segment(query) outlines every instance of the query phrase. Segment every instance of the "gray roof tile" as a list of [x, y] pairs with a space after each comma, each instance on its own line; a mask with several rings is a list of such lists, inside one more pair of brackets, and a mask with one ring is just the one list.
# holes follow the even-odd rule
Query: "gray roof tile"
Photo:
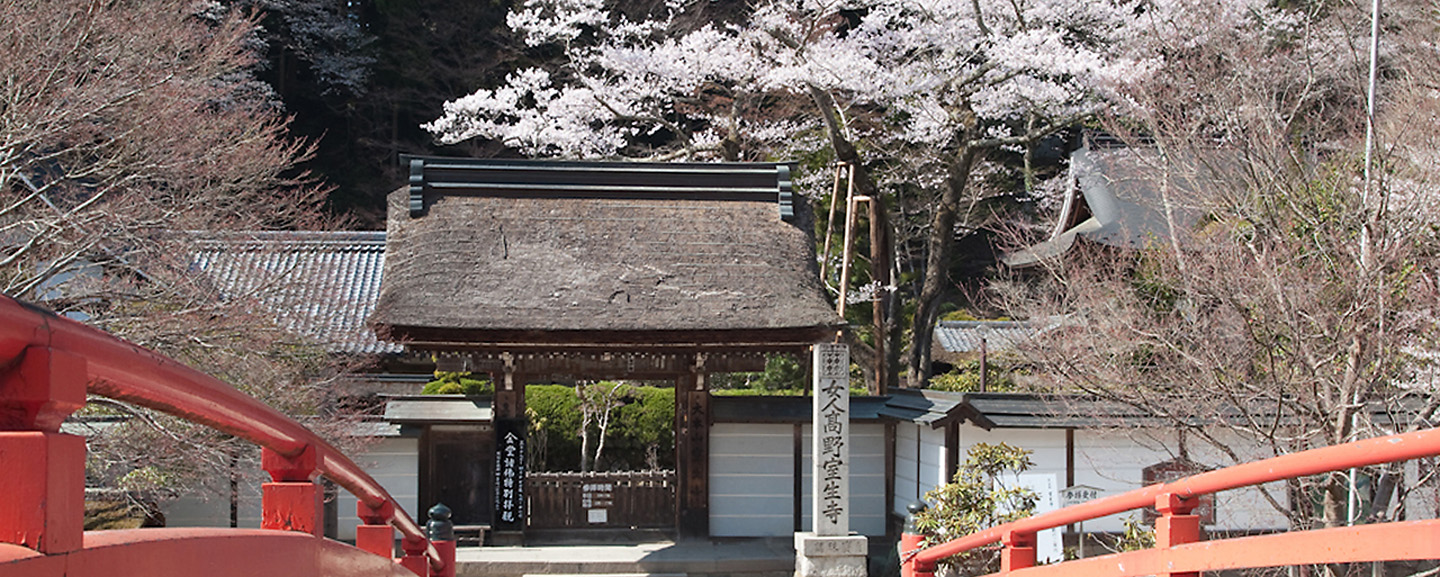
[[206, 273], [224, 298], [254, 298], [260, 306], [273, 312], [283, 328], [323, 346], [330, 352], [354, 354], [394, 353], [403, 350], [400, 344], [379, 341], [366, 323], [377, 301], [384, 263], [385, 232], [337, 232], [303, 231], [242, 233], [203, 240], [194, 263], [196, 270]]

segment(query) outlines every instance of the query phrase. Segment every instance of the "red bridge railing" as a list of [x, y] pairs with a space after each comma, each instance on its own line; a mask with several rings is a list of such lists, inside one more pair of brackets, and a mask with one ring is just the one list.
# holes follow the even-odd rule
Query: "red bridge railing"
[[[1336, 563], [1440, 559], [1440, 519], [1350, 526], [1218, 540], [1202, 541], [1199, 516], [1192, 513], [1202, 495], [1305, 476], [1440, 455], [1440, 429], [1431, 429], [1310, 450], [1203, 473], [1167, 483], [1153, 485], [1008, 523], [920, 550], [921, 536], [908, 534], [901, 537], [902, 575], [906, 577], [930, 577], [941, 559], [996, 543], [1002, 544], [1000, 575], [1043, 577], [1197, 576], [1203, 571]], [[1160, 513], [1155, 522], [1155, 547], [1036, 567], [1036, 533], [1044, 530], [1152, 506]]]
[[[198, 574], [217, 575], [413, 574], [454, 576], [454, 541], [430, 541], [425, 532], [377, 482], [341, 452], [292, 419], [216, 379], [163, 356], [74, 321], [0, 296], [0, 467], [0, 576], [15, 570], [24, 575], [161, 575], [197, 572], [194, 565], [154, 571], [155, 559], [191, 560], [208, 568]], [[58, 432], [62, 421], [85, 404], [87, 392], [168, 413], [252, 441], [262, 447], [262, 465], [273, 481], [262, 486], [262, 528], [288, 531], [153, 529], [84, 533], [84, 439]], [[355, 495], [362, 524], [357, 528], [355, 548], [323, 539], [322, 491], [314, 479], [320, 474]], [[393, 560], [395, 530], [400, 532], [403, 557]], [[126, 560], [119, 566], [107, 562], [117, 557]]]

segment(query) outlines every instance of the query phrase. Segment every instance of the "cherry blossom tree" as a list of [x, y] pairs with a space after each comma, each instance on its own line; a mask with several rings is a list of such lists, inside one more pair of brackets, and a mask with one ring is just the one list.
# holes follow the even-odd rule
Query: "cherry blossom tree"
[[[1106, 125], [1134, 145], [1128, 149], [1095, 152], [1141, 160], [1136, 177], [1199, 217], [1194, 226], [1171, 225], [1170, 234], [1144, 251], [1117, 252], [1083, 247], [1047, 264], [1048, 280], [997, 285], [1016, 317], [1067, 318], [1065, 325], [1023, 347], [1040, 383], [1050, 391], [1080, 392], [1123, 403], [1182, 431], [1176, 453], [1185, 454], [1185, 438], [1216, 455], [1213, 467], [1435, 425], [1440, 418], [1436, 373], [1440, 259], [1434, 249], [1440, 216], [1434, 209], [1440, 177], [1435, 170], [1435, 88], [1440, 69], [1432, 39], [1440, 23], [1429, 5], [1392, 4], [1385, 20], [1396, 32], [1384, 43], [1382, 90], [1378, 92], [1376, 164], [1364, 167], [1367, 31], [1355, 26], [1370, 17], [1352, 6], [1315, 6], [1311, 10], [1234, 12], [1194, 6], [1186, 17], [1155, 21], [1145, 41], [1172, 58], [1167, 68], [1142, 81], [1116, 88], [1127, 97]], [[1395, 466], [1362, 471], [1375, 482], [1357, 489], [1345, 472], [1296, 481], [1270, 501], [1298, 527], [1343, 525], [1360, 519], [1402, 517], [1405, 492], [1420, 482], [1433, 483], [1433, 474], [1403, 476]]]
[[[532, 156], [734, 160], [801, 156], [820, 147], [835, 160], [855, 167], [856, 192], [878, 198], [904, 188], [920, 190], [927, 209], [925, 275], [918, 296], [909, 371], [912, 384], [923, 383], [928, 371], [929, 336], [949, 284], [946, 272], [956, 226], [980, 197], [971, 179], [989, 151], [1021, 146], [1085, 118], [1100, 106], [1103, 87], [1145, 72], [1148, 60], [1125, 51], [1123, 41], [1141, 9], [1128, 3], [1033, 0], [888, 0], [761, 2], [733, 21], [694, 23], [691, 6], [676, 1], [635, 17], [597, 0], [528, 0], [510, 14], [509, 25], [530, 47], [559, 52], [554, 64], [516, 70], [503, 85], [482, 89], [446, 104], [444, 115], [426, 126], [444, 143], [479, 138], [498, 140]], [[871, 243], [871, 281], [877, 284], [875, 343], [883, 343], [893, 328], [882, 314], [892, 293], [886, 202], [873, 202], [871, 217], [885, 233]]]
[[[141, 0], [119, 3], [78, 0], [19, 0], [0, 3], [0, 291], [11, 297], [36, 302], [207, 371], [290, 414], [316, 416], [326, 397], [322, 378], [329, 361], [317, 348], [284, 331], [245, 294], [225, 294], [192, 267], [201, 235], [224, 236], [226, 232], [301, 227], [318, 223], [323, 190], [296, 169], [312, 148], [286, 137], [287, 118], [274, 107], [272, 93], [252, 76], [257, 46], [255, 21], [221, 4], [178, 0]], [[91, 436], [90, 483], [146, 492], [184, 490], [217, 475], [226, 478], [236, 459], [254, 448], [225, 435], [120, 403], [99, 400], [85, 410], [128, 419]]]

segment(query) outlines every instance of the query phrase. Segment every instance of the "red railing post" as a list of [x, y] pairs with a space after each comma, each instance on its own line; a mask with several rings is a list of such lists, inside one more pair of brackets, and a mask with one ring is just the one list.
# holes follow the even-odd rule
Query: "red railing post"
[[300, 532], [322, 537], [324, 533], [323, 494], [318, 483], [314, 482], [317, 465], [314, 446], [307, 446], [301, 453], [292, 457], [287, 457], [268, 448], [262, 449], [262, 467], [272, 477], [272, 482], [262, 484], [262, 528]]
[[58, 433], [59, 426], [66, 417], [84, 405], [88, 378], [85, 358], [43, 346], [29, 346], [24, 349], [18, 361], [0, 371], [0, 453], [4, 459], [5, 471], [0, 476], [0, 542], [17, 544], [48, 554], [72, 552], [81, 549], [83, 538], [85, 463], [85, 446], [83, 437]]
[[401, 544], [404, 555], [400, 561], [400, 565], [421, 577], [429, 577], [429, 563], [426, 553], [430, 545], [427, 540], [406, 538], [402, 540]]
[[933, 577], [934, 567], [925, 565], [917, 561], [914, 556], [923, 546], [924, 536], [918, 534], [902, 533], [899, 545], [901, 564], [901, 577]]
[[428, 511], [427, 535], [431, 545], [435, 549], [443, 563], [443, 567], [436, 569], [432, 564], [429, 577], [456, 577], [456, 541], [454, 533], [454, 525], [451, 519], [452, 511], [441, 502]]
[[387, 500], [378, 510], [368, 506], [362, 501], [357, 500], [357, 515], [361, 520], [361, 524], [356, 527], [356, 547], [374, 554], [390, 559], [394, 559], [395, 548], [394, 541], [394, 529], [388, 523], [388, 519], [394, 515], [394, 505]]
[[924, 547], [925, 537], [917, 527], [917, 516], [928, 508], [923, 501], [917, 501], [907, 505], [907, 515], [905, 519], [899, 544], [898, 554], [901, 565], [900, 569], [901, 577], [932, 577], [935, 569], [934, 565], [922, 563], [914, 557]]
[[[1168, 549], [1177, 545], [1198, 542], [1200, 538], [1200, 517], [1191, 513], [1200, 502], [1195, 497], [1185, 498], [1173, 493], [1164, 493], [1156, 497], [1156, 508], [1160, 515], [1155, 521], [1155, 540], [1157, 549]], [[1199, 572], [1161, 572], [1156, 577], [1199, 577]]]
[[1007, 573], [1015, 570], [1034, 567], [1036, 563], [1036, 533], [1007, 531], [1001, 538], [1003, 548], [1001, 554], [1001, 566], [1000, 573]]

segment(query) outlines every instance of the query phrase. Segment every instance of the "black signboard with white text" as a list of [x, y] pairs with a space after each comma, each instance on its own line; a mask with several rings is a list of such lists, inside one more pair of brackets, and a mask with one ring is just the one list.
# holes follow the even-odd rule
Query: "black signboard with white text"
[[524, 528], [525, 497], [524, 493], [526, 458], [525, 420], [521, 419], [498, 419], [495, 424], [497, 436], [495, 468], [495, 498], [494, 505], [495, 517], [493, 529], [497, 531], [518, 531]]

